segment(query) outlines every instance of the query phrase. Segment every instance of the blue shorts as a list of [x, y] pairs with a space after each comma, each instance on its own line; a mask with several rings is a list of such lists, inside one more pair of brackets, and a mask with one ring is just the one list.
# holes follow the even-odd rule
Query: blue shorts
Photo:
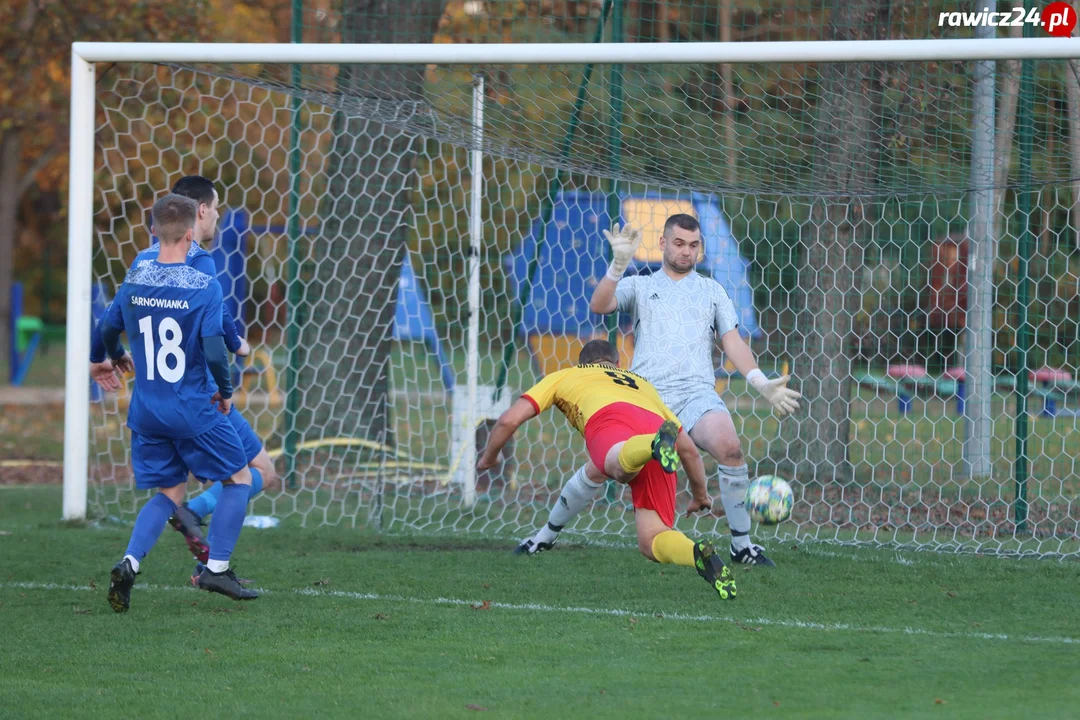
[[145, 435], [131, 431], [131, 454], [137, 489], [169, 488], [186, 482], [189, 472], [202, 481], [219, 481], [227, 479], [247, 465], [244, 448], [232, 424], [228, 422], [223, 422], [192, 438], [173, 438]]
[[226, 417], [231, 423], [235, 430], [242, 444], [247, 462], [250, 464], [263, 449], [263, 444], [261, 440], [254, 431], [249, 423], [237, 409], [233, 408]]

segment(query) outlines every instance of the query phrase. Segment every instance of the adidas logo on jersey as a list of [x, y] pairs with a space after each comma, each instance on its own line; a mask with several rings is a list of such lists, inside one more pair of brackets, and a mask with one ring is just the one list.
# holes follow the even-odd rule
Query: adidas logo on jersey
[[651, 300], [659, 300], [660, 296], [656, 293], [655, 292], [648, 298]]

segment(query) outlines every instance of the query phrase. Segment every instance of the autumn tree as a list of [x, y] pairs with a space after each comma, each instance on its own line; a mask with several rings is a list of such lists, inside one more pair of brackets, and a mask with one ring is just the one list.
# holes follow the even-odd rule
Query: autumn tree
[[[151, 3], [122, 0], [8, 0], [0, 5], [0, 135], [0, 361], [5, 367], [9, 356], [8, 333], [15, 239], [20, 229], [20, 206], [34, 190], [62, 194], [66, 191], [70, 78], [70, 46], [73, 41], [271, 41], [288, 39], [288, 0], [192, 0], [180, 3]], [[38, 226], [51, 226], [62, 233], [63, 211], [48, 218], [37, 218]]]
[[[807, 408], [798, 421], [798, 433], [789, 447], [788, 456], [798, 477], [805, 480], [845, 481], [853, 475], [848, 456], [852, 383], [850, 344], [860, 296], [859, 278], [863, 264], [861, 239], [873, 218], [867, 216], [869, 202], [865, 194], [877, 185], [877, 163], [880, 153], [881, 78], [873, 63], [830, 63], [823, 66], [815, 126], [813, 190], [821, 194], [812, 199], [811, 215], [802, 232], [803, 259], [792, 307], [798, 308], [794, 370]], [[839, 0], [830, 16], [829, 35], [832, 40], [861, 40], [884, 39], [888, 32], [889, 0]]]
[[[298, 386], [313, 393], [290, 421], [290, 431], [303, 434], [314, 428], [325, 437], [361, 437], [392, 446], [393, 440], [388, 403], [392, 329], [396, 308], [396, 291], [408, 236], [416, 137], [401, 128], [340, 110], [334, 118], [334, 138], [327, 171], [327, 189], [320, 210], [322, 228], [310, 251], [311, 269], [303, 280], [305, 296], [301, 310], [300, 372]], [[419, 43], [432, 41], [442, 14], [443, 0], [347, 0], [342, 18], [341, 41], [352, 43]], [[337, 91], [346, 97], [400, 103], [406, 116], [410, 104], [423, 99], [423, 66], [341, 65], [336, 78]]]

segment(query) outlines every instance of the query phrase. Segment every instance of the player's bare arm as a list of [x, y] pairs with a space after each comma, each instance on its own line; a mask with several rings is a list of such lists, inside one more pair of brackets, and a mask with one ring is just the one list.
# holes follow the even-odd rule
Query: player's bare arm
[[782, 416], [795, 412], [799, 409], [798, 399], [802, 397], [800, 393], [785, 387], [790, 379], [789, 374], [777, 379], [769, 380], [759, 368], [752, 352], [737, 330], [733, 330], [721, 336], [720, 343], [727, 357], [747, 380], [770, 404], [777, 415]]
[[707, 491], [706, 478], [703, 460], [696, 446], [687, 433], [680, 432], [675, 446], [681, 462], [686, 471], [691, 489], [691, 500], [687, 508], [687, 515], [711, 508], [712, 500]]
[[512, 406], [501, 415], [492, 429], [486, 446], [477, 463], [477, 468], [481, 470], [490, 469], [496, 464], [503, 448], [521, 425], [528, 420], [536, 415], [536, 411], [532, 403], [524, 398], [519, 398]]
[[605, 276], [599, 282], [594, 290], [593, 294], [590, 301], [590, 310], [595, 313], [605, 315], [614, 312], [617, 306], [617, 302], [615, 296], [615, 291], [618, 283]]
[[737, 329], [728, 332], [720, 337], [720, 345], [728, 360], [730, 360], [737, 370], [745, 377], [758, 368], [758, 364], [750, 348]]

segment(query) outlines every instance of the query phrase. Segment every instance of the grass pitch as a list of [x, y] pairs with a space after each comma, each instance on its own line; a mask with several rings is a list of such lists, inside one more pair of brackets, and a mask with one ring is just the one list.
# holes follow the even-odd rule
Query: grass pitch
[[168, 529], [143, 566], [127, 615], [114, 615], [105, 601], [109, 568], [124, 552], [129, 526], [63, 525], [60, 521], [60, 489], [47, 485], [0, 487], [0, 617], [4, 617], [5, 641], [0, 647], [0, 694], [4, 717], [175, 717], [211, 713], [220, 717], [553, 717], [652, 718], [748, 715], [779, 718], [966, 717], [1075, 718], [1080, 664], [1080, 567], [1071, 562], [1007, 560], [788, 544], [769, 548], [779, 567], [772, 571], [737, 569], [739, 600], [721, 603], [691, 569], [650, 564], [632, 550], [565, 545], [534, 559], [511, 556], [508, 543], [370, 536], [349, 528], [245, 530], [235, 557], [240, 576], [253, 577], [264, 596], [241, 605], [188, 587], [192, 564], [177, 534]]

